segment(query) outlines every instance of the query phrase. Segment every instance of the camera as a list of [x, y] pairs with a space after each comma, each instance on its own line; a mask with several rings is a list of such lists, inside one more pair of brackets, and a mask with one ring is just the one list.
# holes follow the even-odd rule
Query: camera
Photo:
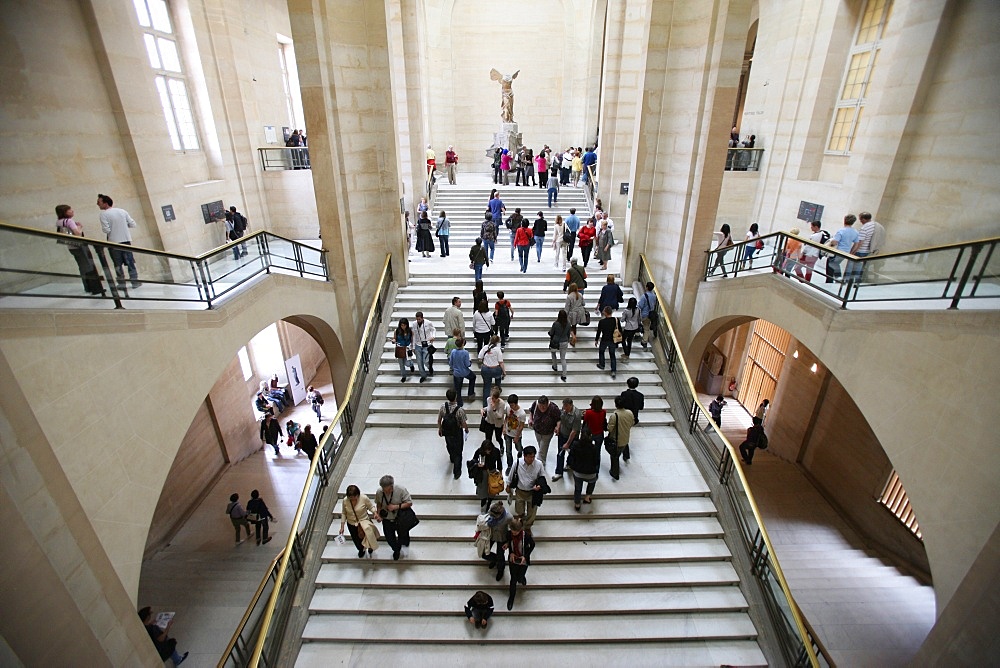
[[387, 516], [389, 511], [387, 509], [383, 508], [378, 510], [378, 514], [381, 519], [385, 519]]

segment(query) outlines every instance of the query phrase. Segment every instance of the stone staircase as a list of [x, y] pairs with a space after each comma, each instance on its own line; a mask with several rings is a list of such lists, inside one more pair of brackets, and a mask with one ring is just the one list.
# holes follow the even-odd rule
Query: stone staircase
[[[340, 490], [353, 483], [373, 498], [379, 476], [388, 473], [411, 492], [421, 524], [412, 532], [413, 544], [396, 562], [385, 545], [371, 558], [358, 559], [352, 543], [337, 545], [340, 503], [336, 506], [297, 660], [297, 666], [367, 665], [404, 658], [409, 665], [463, 666], [494, 659], [490, 645], [502, 651], [530, 647], [530, 660], [541, 665], [667, 666], [766, 664], [705, 482], [677, 434], [653, 356], [636, 345], [630, 360], [619, 364], [617, 380], [597, 369], [592, 327], [580, 329], [580, 344], [570, 352], [566, 383], [551, 369], [545, 333], [564, 301], [561, 272], [554, 268], [552, 250], [546, 246], [539, 264], [533, 254], [527, 275], [520, 274], [503, 245], [483, 278], [492, 304], [499, 289], [513, 302], [514, 314], [505, 360], [504, 396], [517, 392], [525, 409], [543, 393], [559, 404], [568, 395], [582, 408], [597, 394], [610, 406], [630, 375], [638, 377], [647, 402], [632, 439], [632, 461], [623, 465], [621, 481], [611, 480], [605, 455], [593, 502], [578, 513], [573, 507], [571, 474], [553, 485], [539, 510], [533, 533], [537, 542], [525, 586], [519, 587], [514, 610], [505, 610], [508, 579], [497, 583], [471, 544], [479, 506], [471, 479], [454, 480], [442, 439], [435, 433], [436, 414], [452, 381], [442, 354], [438, 352], [434, 378], [402, 384], [388, 337], [384, 346], [365, 428]], [[445, 208], [453, 226], [451, 258], [411, 256], [409, 285], [399, 291], [392, 310], [392, 325], [421, 309], [439, 330], [439, 348], [443, 348], [441, 317], [453, 296], [462, 296], [471, 343], [471, 294], [474, 280], [466, 257], [480, 222], [490, 188], [441, 188], [433, 213]], [[543, 190], [509, 187], [501, 190], [509, 212], [518, 205], [530, 220], [541, 207], [550, 221], [570, 207], [585, 208], [583, 194], [564, 187], [558, 209], [547, 210]], [[465, 623], [463, 604], [479, 588], [493, 595], [497, 610], [486, 632]], [[482, 391], [481, 379], [477, 379], [477, 399], [466, 403], [471, 431], [464, 455], [468, 459], [482, 440], [477, 428]], [[593, 306], [605, 275], [592, 265], [588, 304]], [[525, 431], [524, 444], [535, 444], [533, 435]], [[552, 453], [546, 467], [551, 476], [555, 462]], [[619, 266], [618, 250], [610, 268]]]

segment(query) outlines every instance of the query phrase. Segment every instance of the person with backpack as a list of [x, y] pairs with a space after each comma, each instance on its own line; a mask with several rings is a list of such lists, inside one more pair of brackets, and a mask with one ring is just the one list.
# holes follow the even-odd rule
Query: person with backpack
[[828, 232], [821, 229], [821, 221], [816, 221], [810, 222], [811, 233], [809, 237], [810, 244], [803, 243], [799, 259], [795, 267], [794, 272], [797, 278], [802, 281], [807, 283], [811, 281], [815, 265], [821, 257], [821, 251], [820, 246], [824, 246], [829, 240], [830, 236]]
[[570, 261], [572, 258], [577, 236], [580, 229], [580, 220], [576, 213], [576, 208], [570, 208], [570, 215], [566, 217], [565, 222], [566, 231], [564, 234], [564, 239], [566, 250], [566, 255], [567, 261]]
[[541, 395], [537, 401], [532, 403], [527, 412], [528, 416], [528, 426], [533, 429], [538, 447], [538, 455], [544, 468], [546, 464], [548, 450], [552, 437], [556, 430], [561, 414], [560, 409], [554, 402], [550, 402], [546, 395]]
[[485, 219], [481, 225], [480, 236], [482, 243], [488, 254], [488, 260], [493, 261], [495, 250], [495, 244], [497, 237], [497, 229], [491, 213], [488, 210], [485, 214]]
[[581, 432], [582, 424], [582, 412], [574, 406], [573, 398], [564, 398], [557, 432], [557, 439], [558, 451], [554, 475], [550, 478], [554, 482], [562, 480], [567, 452], [571, 450]]
[[310, 385], [307, 390], [307, 397], [310, 401], [311, 407], [317, 417], [318, 422], [322, 422], [322, 405], [326, 402], [320, 392]]
[[498, 291], [494, 308], [495, 312], [494, 316], [501, 344], [501, 349], [505, 349], [509, 336], [509, 331], [513, 313], [513, 308], [511, 302], [505, 298], [503, 291]]
[[226, 508], [226, 514], [228, 515], [235, 530], [235, 543], [238, 545], [243, 542], [240, 537], [240, 528], [243, 527], [246, 532], [246, 539], [251, 538], [251, 533], [249, 523], [247, 519], [247, 512], [239, 501], [239, 494], [233, 493], [229, 499], [229, 503]]
[[502, 452], [494, 444], [490, 434], [487, 435], [473, 456], [472, 462], [473, 476], [476, 486], [476, 495], [480, 502], [481, 509], [486, 510], [494, 498], [498, 497], [503, 491], [503, 479], [500, 471], [502, 467]]
[[623, 332], [622, 337], [623, 361], [628, 361], [631, 355], [633, 342], [635, 337], [641, 331], [640, 313], [637, 301], [635, 297], [630, 297], [627, 306], [620, 314], [620, 320]]
[[642, 335], [641, 344], [644, 350], [658, 325], [658, 302], [654, 291], [655, 285], [651, 282], [647, 282], [645, 286], [645, 291], [640, 299], [638, 303], [642, 327]]
[[446, 448], [453, 466], [454, 479], [459, 480], [463, 461], [464, 439], [468, 437], [469, 432], [465, 410], [457, 403], [458, 393], [453, 389], [448, 389], [446, 393], [447, 400], [439, 410], [437, 418], [438, 435], [445, 439]]
[[[231, 217], [233, 230], [235, 235], [230, 239], [234, 241], [244, 236], [248, 228], [248, 220], [243, 214], [239, 212], [235, 206], [230, 206], [227, 218]], [[245, 256], [249, 253], [247, 251], [246, 242], [239, 245], [240, 251], [240, 256]]]
[[767, 449], [768, 445], [768, 440], [764, 430], [761, 418], [754, 416], [752, 419], [753, 425], [747, 429], [746, 438], [739, 446], [740, 455], [746, 465], [752, 465], [752, 461], [756, 448]]
[[721, 418], [723, 407], [728, 404], [724, 399], [723, 395], [719, 394], [709, 405], [708, 409], [716, 428], [717, 429], [721, 430]]
[[275, 521], [266, 504], [260, 496], [259, 491], [255, 489], [251, 493], [251, 499], [248, 503], [246, 508], [248, 521], [254, 524], [256, 541], [257, 545], [267, 544], [272, 539], [269, 535], [269, 521]]

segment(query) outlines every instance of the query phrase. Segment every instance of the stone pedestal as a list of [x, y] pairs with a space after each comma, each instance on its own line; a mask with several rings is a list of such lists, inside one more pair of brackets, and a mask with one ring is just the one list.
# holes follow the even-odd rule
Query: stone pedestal
[[522, 145], [522, 135], [518, 131], [518, 124], [515, 122], [502, 122], [500, 126], [500, 130], [494, 134], [494, 139], [493, 144], [487, 152], [487, 157], [492, 158], [493, 153], [496, 148], [507, 148], [511, 154], [516, 155]]

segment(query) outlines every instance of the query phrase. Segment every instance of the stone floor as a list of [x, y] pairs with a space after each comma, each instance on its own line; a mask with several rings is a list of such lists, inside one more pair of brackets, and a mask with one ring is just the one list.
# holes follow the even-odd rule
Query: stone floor
[[[904, 574], [866, 548], [863, 541], [840, 517], [837, 512], [794, 464], [758, 449], [748, 476], [777, 556], [798, 604], [839, 666], [876, 668], [908, 665], [934, 624], [936, 608], [933, 589]], [[723, 433], [735, 444], [740, 442], [751, 423], [751, 414], [740, 404], [730, 397], [722, 415]], [[705, 406], [713, 399], [708, 395], [699, 395]]]
[[[225, 472], [171, 542], [142, 564], [137, 607], [148, 605], [159, 611], [177, 612], [170, 636], [177, 638], [179, 652], [192, 652], [184, 665], [194, 668], [216, 665], [272, 559], [278, 554], [287, 537], [288, 525], [299, 501], [309, 463], [309, 458], [282, 447], [282, 456], [276, 457], [271, 449], [262, 448]], [[244, 501], [257, 488], [278, 522], [270, 525], [273, 541], [258, 547], [252, 539], [234, 547], [232, 525], [223, 513], [231, 493], [238, 492]], [[310, 382], [328, 398], [324, 408], [324, 424], [337, 413], [328, 369], [324, 369]], [[292, 419], [301, 424], [313, 424], [316, 434], [321, 430], [308, 403], [304, 402], [281, 415], [282, 429], [285, 421]]]

